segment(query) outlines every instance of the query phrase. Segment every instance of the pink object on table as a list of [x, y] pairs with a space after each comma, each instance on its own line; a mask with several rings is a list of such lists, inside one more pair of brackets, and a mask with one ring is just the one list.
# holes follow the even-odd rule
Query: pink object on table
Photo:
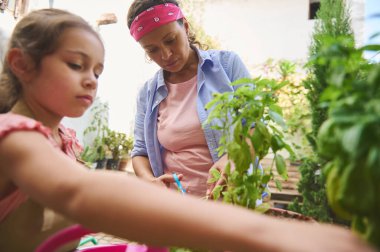
[[98, 245], [90, 247], [79, 249], [75, 252], [168, 252], [170, 251], [166, 248], [156, 248], [148, 247], [144, 245], [132, 244], [112, 244], [108, 245]]
[[88, 234], [92, 233], [94, 232], [90, 230], [85, 228], [80, 225], [76, 224], [61, 230], [51, 236], [40, 245], [35, 251], [36, 252], [52, 252], [69, 242], [80, 238]]
[[128, 251], [127, 247], [129, 246], [126, 244], [110, 244], [108, 245], [97, 245], [92, 247], [88, 247], [76, 250], [76, 252], [124, 252]]
[[133, 244], [128, 244], [127, 247], [126, 252], [169, 252], [169, 249], [165, 248], [157, 248], [149, 247], [145, 245]]
[[[85, 228], [78, 224], [77, 224], [61, 230], [51, 236], [40, 245], [34, 252], [54, 252], [59, 248], [67, 243], [80, 238], [88, 234], [95, 233], [90, 230]], [[158, 248], [150, 247], [145, 245], [133, 244], [110, 244], [106, 245], [95, 245], [95, 246], [78, 249], [75, 251], [80, 252], [169, 252], [169, 248]]]

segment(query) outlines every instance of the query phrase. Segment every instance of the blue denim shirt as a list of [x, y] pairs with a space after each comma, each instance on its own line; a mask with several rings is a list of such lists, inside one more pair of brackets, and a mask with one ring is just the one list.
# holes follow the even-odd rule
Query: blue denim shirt
[[[146, 82], [139, 92], [137, 99], [137, 108], [135, 120], [134, 137], [134, 145], [131, 156], [148, 156], [154, 176], [158, 177], [164, 173], [164, 169], [161, 155], [163, 147], [159, 143], [157, 135], [157, 120], [159, 104], [167, 97], [168, 91], [165, 84], [163, 72], [161, 68], [151, 79]], [[208, 116], [208, 112], [205, 108], [205, 105], [212, 100], [214, 93], [220, 93], [234, 91], [234, 87], [228, 85], [232, 82], [243, 77], [250, 78], [249, 72], [238, 55], [234, 52], [221, 50], [210, 50], [206, 51], [195, 49], [199, 57], [199, 61], [197, 75], [197, 110], [200, 121], [203, 125]], [[213, 161], [215, 162], [219, 159], [217, 151], [221, 134], [219, 131], [211, 129], [209, 125], [203, 127], [204, 133]]]

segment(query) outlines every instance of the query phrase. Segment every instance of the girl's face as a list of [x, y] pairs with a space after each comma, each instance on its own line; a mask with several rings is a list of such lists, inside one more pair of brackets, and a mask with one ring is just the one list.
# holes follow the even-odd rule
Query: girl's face
[[99, 75], [103, 72], [104, 52], [104, 48], [101, 42], [95, 35], [90, 32], [83, 29], [75, 28], [71, 28], [64, 31], [59, 39], [59, 46], [55, 52], [44, 57], [43, 58], [39, 67], [28, 83], [23, 87], [24, 97], [34, 112], [41, 112], [51, 114], [54, 116], [62, 117], [66, 116], [71, 117], [79, 117], [88, 109], [93, 102], [96, 96]]
[[188, 24], [185, 19], [183, 25], [180, 24], [176, 21], [166, 24], [162, 26], [143, 36], [139, 41], [140, 44], [143, 48], [148, 56], [157, 64], [162, 68], [167, 71], [173, 73], [177, 73], [183, 70], [185, 70], [188, 64], [190, 54], [192, 50], [189, 44], [188, 39], [187, 32], [188, 28]]

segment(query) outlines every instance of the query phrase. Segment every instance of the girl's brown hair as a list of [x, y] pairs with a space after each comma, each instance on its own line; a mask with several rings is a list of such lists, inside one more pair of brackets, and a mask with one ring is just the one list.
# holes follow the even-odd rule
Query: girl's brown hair
[[[37, 69], [39, 68], [41, 61], [45, 56], [54, 52], [59, 46], [59, 39], [61, 34], [68, 28], [78, 28], [83, 29], [92, 33], [101, 41], [101, 39], [97, 32], [82, 18], [76, 15], [66, 11], [57, 9], [41, 9], [29, 13], [18, 22], [14, 29], [10, 39], [8, 48], [19, 48], [27, 55], [28, 55]], [[5, 59], [0, 77], [0, 113], [4, 113], [8, 112], [20, 97], [22, 92], [21, 84], [10, 68], [6, 60], [7, 56], [6, 55]]]
[[[133, 21], [140, 13], [149, 8], [158, 5], [167, 3], [171, 3], [176, 5], [179, 6], [179, 2], [175, 0], [135, 0], [131, 5], [129, 8], [127, 16], [127, 22], [128, 28], [130, 28]], [[199, 48], [206, 48], [206, 46], [199, 42], [196, 38], [195, 34], [191, 31], [189, 31], [188, 38], [190, 45], [195, 46]], [[182, 26], [183, 24], [183, 19], [180, 19], [176, 22], [179, 22]]]

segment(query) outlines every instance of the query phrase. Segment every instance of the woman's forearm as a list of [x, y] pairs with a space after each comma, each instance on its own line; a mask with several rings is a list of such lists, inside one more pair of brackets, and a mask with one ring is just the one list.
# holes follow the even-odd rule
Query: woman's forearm
[[151, 181], [154, 177], [150, 164], [148, 157], [144, 156], [136, 156], [132, 158], [132, 165], [135, 173], [137, 177], [141, 178], [148, 181]]

